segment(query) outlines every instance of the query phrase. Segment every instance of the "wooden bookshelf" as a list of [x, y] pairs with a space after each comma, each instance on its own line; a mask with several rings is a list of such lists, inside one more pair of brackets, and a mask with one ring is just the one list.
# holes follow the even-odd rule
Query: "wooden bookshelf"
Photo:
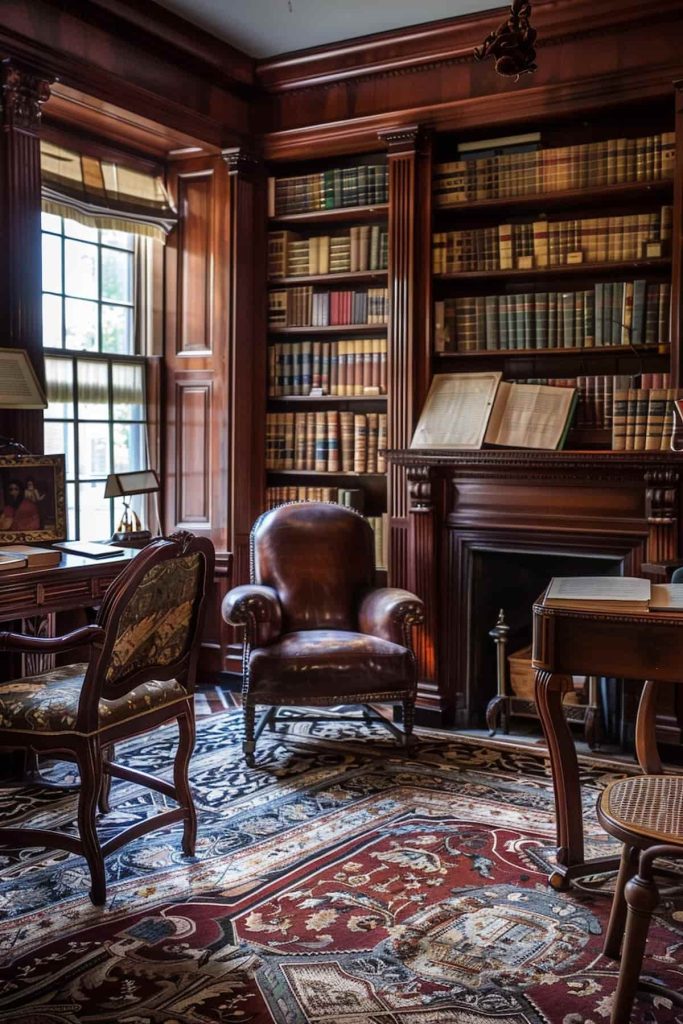
[[433, 275], [435, 282], [461, 282], [485, 280], [535, 281], [588, 276], [593, 278], [603, 275], [613, 276], [619, 273], [628, 274], [670, 270], [671, 260], [668, 256], [654, 259], [644, 259], [628, 261], [571, 264], [557, 265], [541, 268], [463, 271], [437, 274]]
[[337, 405], [341, 403], [354, 405], [360, 403], [378, 404], [382, 406], [386, 405], [387, 397], [385, 393], [378, 395], [322, 395], [318, 396], [308, 395], [299, 395], [277, 396], [269, 395], [268, 399], [269, 403], [276, 404], [327, 405]]
[[387, 324], [346, 324], [344, 325], [323, 326], [270, 327], [268, 332], [272, 335], [294, 335], [323, 334], [327, 335], [376, 333], [387, 334]]
[[530, 195], [464, 201], [447, 205], [435, 206], [435, 212], [440, 219], [447, 216], [468, 215], [482, 212], [518, 214], [520, 210], [535, 210], [563, 208], [582, 208], [593, 209], [602, 204], [630, 205], [634, 203], [642, 203], [644, 199], [672, 197], [673, 189], [673, 181], [668, 179], [572, 190], [537, 193]]

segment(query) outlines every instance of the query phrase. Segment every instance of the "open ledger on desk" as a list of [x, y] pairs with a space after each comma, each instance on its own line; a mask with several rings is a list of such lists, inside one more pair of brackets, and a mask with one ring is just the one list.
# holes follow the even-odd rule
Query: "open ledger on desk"
[[577, 400], [577, 389], [543, 385], [510, 383], [502, 380], [502, 373], [490, 372], [435, 375], [411, 443], [413, 449], [480, 449], [483, 444], [498, 446], [555, 450], [562, 447]]
[[544, 597], [544, 605], [549, 607], [570, 608], [603, 612], [639, 613], [660, 611], [683, 612], [683, 584], [651, 584], [649, 580], [635, 577], [608, 576], [604, 577], [555, 577], [551, 580]]

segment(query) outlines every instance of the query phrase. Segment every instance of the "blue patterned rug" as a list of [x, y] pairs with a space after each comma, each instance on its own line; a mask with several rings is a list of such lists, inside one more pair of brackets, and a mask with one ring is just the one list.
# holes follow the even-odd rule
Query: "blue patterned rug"
[[[88, 878], [82, 859], [67, 853], [0, 852], [0, 1024], [413, 1024], [608, 1024], [616, 967], [599, 953], [610, 901], [597, 894], [553, 892], [546, 882], [555, 837], [552, 790], [542, 756], [421, 730], [409, 755], [384, 731], [361, 720], [345, 724], [325, 717], [316, 724], [292, 719], [289, 729], [262, 735], [255, 770], [246, 769], [241, 756], [241, 714], [231, 710], [200, 720], [191, 776], [200, 818], [197, 858], [182, 858], [178, 830], [161, 831], [120, 850], [107, 860], [108, 903], [95, 909], [87, 898]], [[666, 899], [650, 935], [648, 968], [673, 986], [683, 986], [683, 904]], [[18, 823], [27, 816], [46, 825], [74, 823], [74, 792], [0, 788], [0, 814]], [[113, 783], [112, 812], [101, 821], [103, 834], [155, 811], [164, 801], [120, 780]], [[599, 854], [611, 844], [594, 819], [597, 790], [622, 770], [606, 762], [583, 766], [588, 852]], [[142, 770], [169, 763], [176, 734], [170, 727], [119, 748], [118, 759]], [[638, 1001], [633, 1020], [641, 1024], [683, 1024], [683, 1012], [645, 998]], [[69, 768], [57, 765], [47, 771], [54, 781], [69, 781]]]

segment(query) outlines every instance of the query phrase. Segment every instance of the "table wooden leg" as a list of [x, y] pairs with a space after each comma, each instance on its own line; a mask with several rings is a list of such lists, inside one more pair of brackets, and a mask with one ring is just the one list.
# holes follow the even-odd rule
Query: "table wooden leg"
[[548, 747], [555, 798], [558, 849], [557, 858], [558, 866], [549, 879], [551, 885], [558, 889], [567, 888], [572, 872], [567, 870], [584, 862], [583, 820], [578, 762], [573, 739], [562, 708], [563, 695], [573, 689], [572, 677], [565, 675], [559, 675], [543, 670], [537, 670], [535, 680], [535, 692], [537, 708]]

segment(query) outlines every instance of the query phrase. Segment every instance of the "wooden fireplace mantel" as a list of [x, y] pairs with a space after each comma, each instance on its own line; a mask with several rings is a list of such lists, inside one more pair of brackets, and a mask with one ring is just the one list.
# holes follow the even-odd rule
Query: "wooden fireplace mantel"
[[[494, 622], [480, 622], [481, 595], [476, 588], [495, 586], [500, 565], [506, 558], [518, 565], [530, 588], [547, 562], [549, 574], [572, 573], [572, 564], [585, 574], [587, 565], [595, 565], [595, 572], [618, 571], [626, 575], [645, 575], [678, 559], [683, 551], [680, 514], [683, 456], [669, 451], [538, 451], [507, 449], [466, 451], [401, 449], [386, 452], [389, 463], [406, 468], [409, 492], [407, 577], [403, 582], [426, 601], [426, 621], [416, 645], [420, 667], [419, 707], [437, 714], [443, 725], [482, 726], [482, 709], [496, 687], [487, 669], [490, 652], [478, 649]], [[683, 735], [683, 711], [670, 707], [659, 723], [662, 737], [678, 743]], [[531, 603], [538, 594], [530, 594], [528, 614], [531, 623]], [[531, 567], [527, 578], [525, 558]]]

